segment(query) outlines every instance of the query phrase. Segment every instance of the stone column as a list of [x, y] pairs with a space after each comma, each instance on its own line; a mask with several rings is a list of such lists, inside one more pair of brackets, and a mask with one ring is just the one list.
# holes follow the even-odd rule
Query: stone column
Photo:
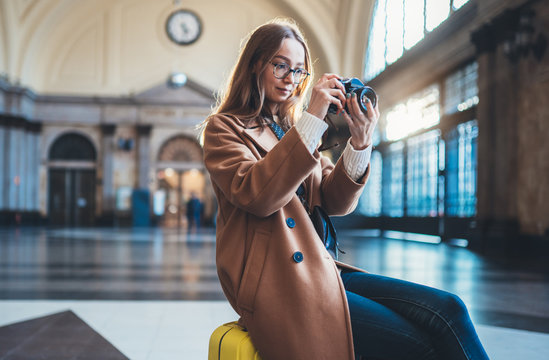
[[102, 217], [106, 222], [110, 223], [114, 221], [115, 204], [114, 181], [114, 168], [113, 170], [114, 163], [113, 159], [114, 149], [114, 136], [116, 125], [112, 124], [101, 124], [102, 142], [102, 166], [101, 170], [102, 174]]
[[19, 188], [17, 185], [17, 177], [19, 175], [20, 163], [19, 165], [20, 140], [21, 130], [19, 120], [12, 119], [12, 123], [7, 130], [7, 142], [6, 150], [7, 154], [6, 163], [6, 180], [4, 189], [5, 191], [5, 197], [7, 201], [7, 210], [10, 212], [15, 212], [18, 208]]
[[517, 85], [516, 70], [503, 53], [502, 47], [498, 45], [498, 29], [495, 22], [484, 26], [474, 33], [472, 38], [477, 50], [479, 99], [477, 110], [477, 117], [479, 130], [478, 141], [477, 217], [475, 233], [471, 246], [485, 252], [509, 252], [519, 236], [517, 212], [517, 150], [518, 144], [517, 129], [516, 89]]
[[40, 155], [40, 145], [39, 147], [41, 128], [41, 124], [33, 122], [28, 125], [29, 139], [29, 151], [28, 155], [29, 159], [28, 173], [29, 181], [27, 184], [27, 206], [28, 210], [37, 213], [39, 212], [39, 177]]

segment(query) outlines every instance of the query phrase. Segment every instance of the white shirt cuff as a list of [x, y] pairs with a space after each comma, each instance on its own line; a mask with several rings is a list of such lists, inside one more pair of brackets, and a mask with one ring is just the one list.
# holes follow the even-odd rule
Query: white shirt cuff
[[304, 143], [311, 154], [315, 151], [323, 134], [328, 128], [328, 124], [322, 120], [313, 115], [312, 115], [307, 112], [303, 112], [301, 119], [296, 123], [295, 127], [300, 137]]
[[349, 139], [345, 148], [342, 155], [344, 163], [344, 167], [349, 176], [355, 181], [357, 181], [364, 175], [369, 164], [372, 150], [372, 145], [370, 145], [366, 148], [362, 150], [355, 150], [352, 146]]

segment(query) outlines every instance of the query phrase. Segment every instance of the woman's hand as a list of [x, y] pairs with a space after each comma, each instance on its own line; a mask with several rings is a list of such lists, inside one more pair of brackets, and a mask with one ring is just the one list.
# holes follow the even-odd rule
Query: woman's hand
[[337, 113], [340, 113], [344, 108], [345, 100], [345, 88], [341, 82], [339, 76], [334, 74], [324, 74], [318, 81], [313, 88], [312, 91], [307, 112], [321, 119], [324, 119], [327, 113], [330, 104], [334, 104], [337, 108]]
[[351, 144], [355, 150], [362, 150], [372, 144], [373, 133], [378, 121], [380, 115], [378, 107], [378, 100], [376, 103], [376, 108], [373, 107], [371, 102], [368, 98], [365, 106], [367, 109], [367, 113], [363, 113], [360, 109], [358, 101], [360, 101], [354, 92], [352, 95], [347, 94], [346, 103], [349, 114], [343, 111], [343, 115], [348, 125], [351, 136]]

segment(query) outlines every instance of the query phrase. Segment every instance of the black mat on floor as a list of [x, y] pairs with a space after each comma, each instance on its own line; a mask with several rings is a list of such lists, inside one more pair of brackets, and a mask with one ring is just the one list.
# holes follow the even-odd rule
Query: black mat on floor
[[93, 360], [101, 359], [118, 360], [129, 359], [70, 310], [1, 327], [0, 328], [0, 360], [31, 359], [51, 359], [60, 360], [64, 359]]

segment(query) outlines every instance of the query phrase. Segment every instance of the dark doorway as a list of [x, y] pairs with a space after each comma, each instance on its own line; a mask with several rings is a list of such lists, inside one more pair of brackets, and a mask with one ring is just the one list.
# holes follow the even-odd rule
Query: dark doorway
[[92, 143], [85, 137], [79, 134], [71, 133], [60, 136], [54, 143], [50, 149], [49, 156], [50, 163], [49, 174], [49, 204], [48, 208], [50, 224], [58, 226], [94, 226], [95, 219], [96, 172], [95, 168], [96, 152]]
[[94, 226], [95, 200], [95, 170], [83, 169], [50, 169], [50, 187], [49, 191], [50, 197], [50, 207], [49, 211], [51, 224], [63, 226]]

